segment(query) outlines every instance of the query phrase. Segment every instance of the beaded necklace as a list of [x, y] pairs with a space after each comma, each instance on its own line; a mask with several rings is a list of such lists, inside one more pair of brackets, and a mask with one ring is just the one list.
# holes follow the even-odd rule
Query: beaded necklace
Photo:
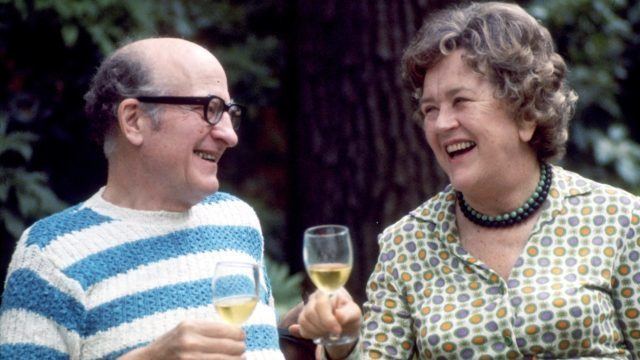
[[523, 205], [515, 210], [496, 216], [491, 216], [481, 213], [474, 209], [466, 202], [462, 193], [458, 191], [456, 192], [461, 210], [467, 219], [480, 226], [487, 227], [493, 227], [497, 228], [513, 226], [524, 221], [537, 211], [547, 198], [552, 178], [552, 169], [549, 164], [541, 163], [541, 173], [539, 182], [533, 194], [525, 201]]

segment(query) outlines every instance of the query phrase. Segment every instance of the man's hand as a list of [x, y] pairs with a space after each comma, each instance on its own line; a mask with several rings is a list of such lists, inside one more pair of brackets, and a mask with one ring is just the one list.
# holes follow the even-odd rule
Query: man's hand
[[[334, 335], [346, 335], [358, 338], [361, 322], [361, 311], [359, 307], [352, 299], [348, 292], [343, 289], [339, 289], [331, 298], [325, 293], [317, 291], [312, 294], [298, 317], [298, 324], [290, 326], [289, 330], [291, 333], [305, 338], [312, 339]], [[352, 349], [354, 344], [327, 347], [326, 350], [332, 358], [341, 358], [347, 356]]]
[[230, 325], [223, 323], [206, 320], [188, 320], [182, 322], [173, 329], [166, 333], [156, 340], [143, 348], [137, 349], [123, 356], [120, 360], [155, 359], [217, 359], [231, 360], [241, 359], [245, 351], [244, 334], [240, 327]]

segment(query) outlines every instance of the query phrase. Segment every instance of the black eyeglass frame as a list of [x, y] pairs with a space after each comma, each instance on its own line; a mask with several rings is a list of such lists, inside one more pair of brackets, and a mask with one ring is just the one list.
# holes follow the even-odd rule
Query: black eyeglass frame
[[[236, 103], [232, 101], [228, 102], [216, 95], [211, 95], [202, 97], [188, 96], [139, 96], [134, 98], [140, 102], [147, 103], [179, 105], [202, 105], [204, 110], [204, 121], [213, 126], [219, 123], [222, 119], [224, 112], [229, 112], [233, 128], [237, 130], [240, 122], [246, 110], [244, 106]], [[223, 106], [222, 111], [217, 114], [213, 121], [209, 120], [208, 115], [209, 103], [215, 99], [220, 100]], [[240, 109], [240, 116], [234, 116], [231, 111], [233, 108]]]

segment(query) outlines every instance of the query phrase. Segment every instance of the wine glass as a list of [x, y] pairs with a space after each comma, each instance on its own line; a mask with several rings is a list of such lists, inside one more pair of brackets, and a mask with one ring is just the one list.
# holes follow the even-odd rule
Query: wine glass
[[[319, 225], [307, 229], [304, 233], [303, 256], [305, 267], [312, 281], [318, 289], [327, 293], [331, 296], [347, 282], [351, 271], [353, 259], [351, 242], [348, 227], [340, 225]], [[345, 335], [331, 335], [324, 338], [314, 339], [315, 344], [332, 345], [351, 343], [356, 338]]]
[[251, 315], [258, 301], [259, 287], [259, 269], [257, 264], [248, 262], [240, 262], [224, 261], [216, 263], [215, 272], [212, 281], [213, 303], [217, 313], [226, 323], [237, 325], [244, 323]]

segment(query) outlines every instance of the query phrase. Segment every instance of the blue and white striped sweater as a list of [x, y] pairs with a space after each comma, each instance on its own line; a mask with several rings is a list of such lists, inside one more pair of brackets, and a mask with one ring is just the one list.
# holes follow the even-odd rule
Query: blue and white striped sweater
[[[104, 201], [101, 190], [86, 202], [39, 221], [25, 231], [18, 244], [10, 265], [0, 310], [0, 359], [111, 359], [152, 341], [186, 319], [217, 317], [211, 302], [211, 276], [216, 262], [220, 260], [246, 260], [263, 263], [263, 241], [257, 216], [249, 206], [233, 196], [218, 192], [186, 212], [181, 213], [131, 210], [117, 207]], [[244, 327], [249, 359], [282, 359], [278, 344], [275, 314], [268, 279], [263, 275], [261, 302]]]

